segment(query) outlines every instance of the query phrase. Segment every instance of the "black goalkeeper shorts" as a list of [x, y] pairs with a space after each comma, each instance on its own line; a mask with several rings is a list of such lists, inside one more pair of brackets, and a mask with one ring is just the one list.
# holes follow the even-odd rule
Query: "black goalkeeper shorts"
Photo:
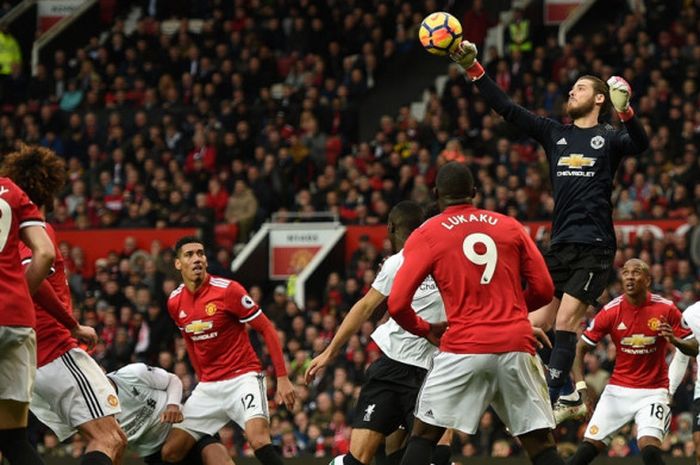
[[590, 305], [597, 305], [597, 300], [601, 295], [609, 282], [615, 253], [614, 249], [586, 244], [575, 244], [555, 244], [545, 253], [544, 257], [555, 287], [555, 296], [560, 299], [566, 293]]

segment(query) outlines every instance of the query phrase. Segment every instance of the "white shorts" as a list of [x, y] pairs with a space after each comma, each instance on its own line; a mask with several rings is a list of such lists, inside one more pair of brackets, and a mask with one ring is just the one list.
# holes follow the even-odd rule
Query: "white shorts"
[[515, 437], [539, 429], [552, 429], [555, 425], [542, 365], [537, 357], [523, 352], [496, 354], [460, 354], [440, 352], [434, 357], [432, 369], [428, 373], [417, 399], [415, 416], [426, 423], [447, 428], [453, 428], [474, 435], [484, 412], [490, 403], [498, 415]]
[[237, 423], [241, 428], [245, 428], [245, 423], [254, 418], [264, 418], [269, 420], [269, 415], [264, 374], [251, 372], [227, 380], [211, 382], [200, 382], [185, 403], [182, 411], [185, 421], [172, 425], [187, 432], [198, 441], [204, 434], [214, 435], [231, 420]]
[[100, 367], [90, 355], [80, 348], [74, 348], [47, 364], [38, 369], [34, 389], [34, 395], [29, 408], [38, 419], [52, 430], [61, 442], [74, 434], [79, 426], [92, 420], [120, 413], [121, 409], [116, 391]]
[[583, 437], [609, 444], [614, 434], [627, 423], [634, 420], [637, 426], [637, 437], [650, 436], [662, 440], [669, 427], [671, 418], [668, 402], [669, 391], [665, 388], [651, 389], [637, 389], [608, 384], [603, 391]]
[[29, 403], [32, 397], [32, 392], [35, 376], [37, 359], [36, 354], [36, 336], [33, 328], [24, 327], [0, 326], [0, 400], [12, 400], [25, 403]]

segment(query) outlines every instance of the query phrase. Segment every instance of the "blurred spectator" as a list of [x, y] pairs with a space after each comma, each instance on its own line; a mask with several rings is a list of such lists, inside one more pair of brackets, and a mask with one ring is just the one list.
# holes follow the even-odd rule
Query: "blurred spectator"
[[463, 38], [477, 45], [478, 50], [483, 50], [483, 45], [488, 30], [497, 24], [490, 16], [483, 6], [483, 0], [473, 0], [471, 8], [465, 13], [462, 20]]

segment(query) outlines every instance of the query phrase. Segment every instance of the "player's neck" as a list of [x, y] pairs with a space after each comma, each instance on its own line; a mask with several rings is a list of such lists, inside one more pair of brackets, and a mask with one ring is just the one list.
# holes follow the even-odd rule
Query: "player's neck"
[[647, 292], [645, 290], [645, 292], [634, 295], [626, 294], [627, 299], [630, 304], [636, 307], [641, 307], [639, 306], [643, 305], [646, 300], [647, 296]]
[[191, 293], [194, 293], [198, 291], [202, 286], [206, 280], [208, 276], [208, 274], [204, 274], [203, 278], [199, 280], [194, 280], [190, 281], [185, 279], [183, 279], [185, 286]]
[[594, 127], [598, 125], [598, 116], [595, 112], [591, 112], [586, 115], [580, 117], [574, 120], [573, 124], [579, 128], [585, 129]]

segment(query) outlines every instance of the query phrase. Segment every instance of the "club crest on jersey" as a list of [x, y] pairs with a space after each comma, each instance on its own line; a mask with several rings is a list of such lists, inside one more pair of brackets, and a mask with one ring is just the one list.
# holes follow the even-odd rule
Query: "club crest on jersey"
[[572, 154], [568, 156], [562, 157], [558, 160], [557, 166], [565, 166], [571, 169], [581, 169], [584, 167], [591, 167], [595, 165], [596, 159], [594, 158], [586, 157], [582, 154]]
[[117, 407], [119, 403], [118, 399], [114, 394], [110, 394], [107, 398], [107, 402], [110, 407]]
[[661, 323], [659, 319], [655, 318], [650, 318], [647, 323], [649, 328], [654, 331], [657, 331]]
[[212, 316], [217, 312], [217, 308], [215, 303], [211, 302], [205, 306], [205, 312], [208, 316]]
[[590, 144], [593, 149], [599, 149], [604, 146], [605, 141], [603, 137], [601, 136], [596, 136], [591, 139]]
[[203, 332], [212, 328], [213, 326], [213, 322], [209, 321], [196, 320], [185, 326], [185, 333], [199, 334]]

